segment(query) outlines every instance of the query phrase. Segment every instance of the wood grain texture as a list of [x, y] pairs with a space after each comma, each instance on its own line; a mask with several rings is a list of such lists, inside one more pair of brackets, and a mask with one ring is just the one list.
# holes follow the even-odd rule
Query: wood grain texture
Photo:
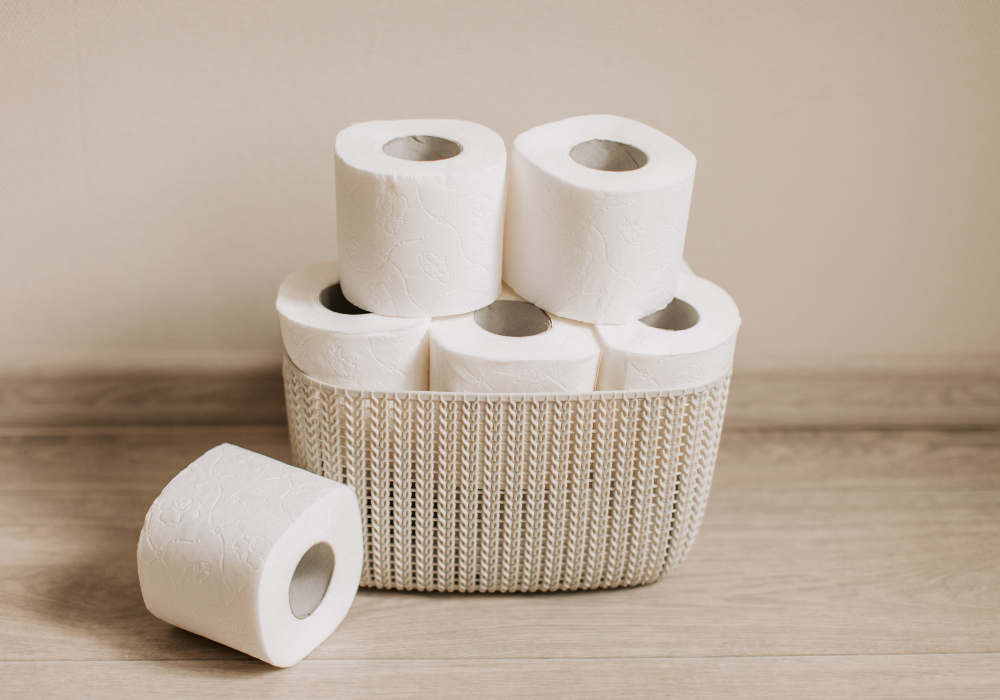
[[[814, 371], [735, 370], [726, 417], [728, 429], [827, 427], [846, 428], [1000, 428], [1000, 360], [976, 365], [968, 370], [941, 371], [938, 367], [892, 371], [845, 368]], [[0, 426], [77, 426], [124, 425], [285, 423], [285, 406], [279, 368], [207, 373], [132, 373], [123, 375], [0, 377]]]
[[274, 670], [248, 659], [219, 662], [171, 661], [135, 662], [56, 662], [0, 663], [6, 690], [10, 697], [63, 698], [71, 687], [71, 696], [84, 700], [107, 697], [127, 688], [129, 697], [175, 699], [179, 697], [220, 698], [336, 698], [340, 700], [383, 698], [572, 698], [602, 700], [613, 698], [741, 698], [769, 700], [798, 700], [814, 698], [863, 698], [867, 700], [939, 700], [945, 698], [995, 700], [1000, 681], [1000, 654], [729, 658], [719, 659], [668, 659], [499, 661], [403, 660], [375, 661], [354, 660], [320, 661], [308, 659], [290, 669]]
[[280, 424], [285, 421], [284, 397], [280, 366], [276, 368], [248, 371], [183, 373], [131, 372], [123, 374], [21, 376], [0, 376], [0, 426], [95, 426], [111, 424], [128, 425], [269, 423]]
[[654, 585], [631, 589], [551, 594], [445, 595], [362, 590], [343, 625], [298, 668], [278, 672], [221, 645], [166, 625], [146, 612], [138, 588], [134, 551], [145, 510], [168, 480], [202, 452], [224, 440], [288, 461], [287, 433], [280, 425], [6, 430], [0, 437], [0, 666], [4, 692], [56, 697], [72, 685], [76, 697], [101, 697], [126, 684], [152, 697], [200, 694], [205, 697], [305, 695], [349, 697], [453, 697], [475, 694], [482, 697], [695, 697], [996, 697], [1000, 684], [1000, 448], [1000, 432], [858, 431], [728, 432], [724, 437], [705, 523], [689, 558], [674, 574]]
[[966, 373], [961, 371], [945, 373], [916, 368], [905, 371], [876, 371], [860, 369], [833, 369], [822, 371], [734, 371], [726, 420], [729, 428], [804, 427], [875, 428], [939, 428], [1000, 427], [1000, 374], [994, 368]]

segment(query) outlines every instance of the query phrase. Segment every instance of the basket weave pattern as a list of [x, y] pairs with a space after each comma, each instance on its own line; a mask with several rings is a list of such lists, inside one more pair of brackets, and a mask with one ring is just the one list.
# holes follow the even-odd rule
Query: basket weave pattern
[[710, 385], [682, 391], [640, 392], [604, 392], [578, 395], [456, 394], [424, 392], [361, 392], [329, 386], [304, 375], [286, 356], [283, 368], [294, 464], [355, 488], [363, 512], [366, 544], [361, 586], [412, 590], [505, 592], [587, 589], [638, 585], [655, 581], [683, 561], [698, 531], [705, 509], [719, 444], [730, 374]]

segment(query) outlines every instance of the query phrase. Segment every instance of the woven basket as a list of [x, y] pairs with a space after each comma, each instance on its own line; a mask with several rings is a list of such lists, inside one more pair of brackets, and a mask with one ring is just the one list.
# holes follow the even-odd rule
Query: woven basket
[[294, 464], [355, 488], [363, 511], [366, 541], [361, 586], [412, 590], [505, 592], [589, 589], [638, 585], [656, 581], [683, 561], [698, 531], [705, 509], [720, 438], [730, 374], [712, 384], [687, 390], [546, 395], [358, 391], [335, 387], [307, 377], [285, 356], [284, 382]]

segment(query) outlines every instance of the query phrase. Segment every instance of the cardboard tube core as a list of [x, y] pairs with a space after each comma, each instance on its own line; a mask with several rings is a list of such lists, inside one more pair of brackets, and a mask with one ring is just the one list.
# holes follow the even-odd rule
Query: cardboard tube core
[[320, 294], [320, 303], [329, 310], [335, 313], [349, 315], [355, 315], [368, 314], [369, 312], [353, 305], [343, 294], [340, 283], [337, 283], [326, 288]]
[[552, 327], [551, 319], [543, 310], [528, 302], [511, 300], [498, 300], [492, 304], [479, 310], [474, 313], [474, 319], [481, 328], [493, 334], [510, 337], [524, 337], [537, 335], [547, 331]]
[[680, 299], [674, 298], [667, 306], [639, 320], [648, 326], [664, 330], [676, 331], [685, 330], [692, 327], [698, 323], [700, 315], [694, 307]]
[[622, 172], [636, 170], [644, 166], [648, 161], [648, 156], [641, 150], [633, 146], [615, 141], [599, 139], [595, 139], [575, 145], [570, 151], [570, 155], [574, 161], [586, 167], [597, 170], [617, 172]]
[[315, 544], [303, 555], [292, 576], [289, 588], [289, 600], [291, 611], [296, 618], [303, 619], [309, 616], [319, 607], [327, 592], [335, 566], [335, 555], [331, 546], [324, 541]]
[[418, 161], [435, 161], [449, 159], [460, 154], [463, 150], [461, 145], [453, 141], [439, 137], [423, 135], [411, 135], [390, 140], [383, 145], [383, 151], [390, 156], [403, 160]]

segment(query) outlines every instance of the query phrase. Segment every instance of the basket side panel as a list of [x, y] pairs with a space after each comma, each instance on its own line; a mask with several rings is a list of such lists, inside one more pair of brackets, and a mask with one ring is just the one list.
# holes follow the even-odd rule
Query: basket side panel
[[620, 398], [597, 395], [577, 400], [542, 397], [478, 397], [463, 395], [353, 395], [308, 379], [286, 358], [284, 376], [293, 459], [298, 466], [355, 487], [364, 518], [365, 552], [362, 585], [369, 587], [444, 591], [520, 591], [584, 589], [636, 585], [654, 581], [681, 562], [690, 549], [704, 515], [722, 427], [729, 377], [703, 389], [682, 394]]

